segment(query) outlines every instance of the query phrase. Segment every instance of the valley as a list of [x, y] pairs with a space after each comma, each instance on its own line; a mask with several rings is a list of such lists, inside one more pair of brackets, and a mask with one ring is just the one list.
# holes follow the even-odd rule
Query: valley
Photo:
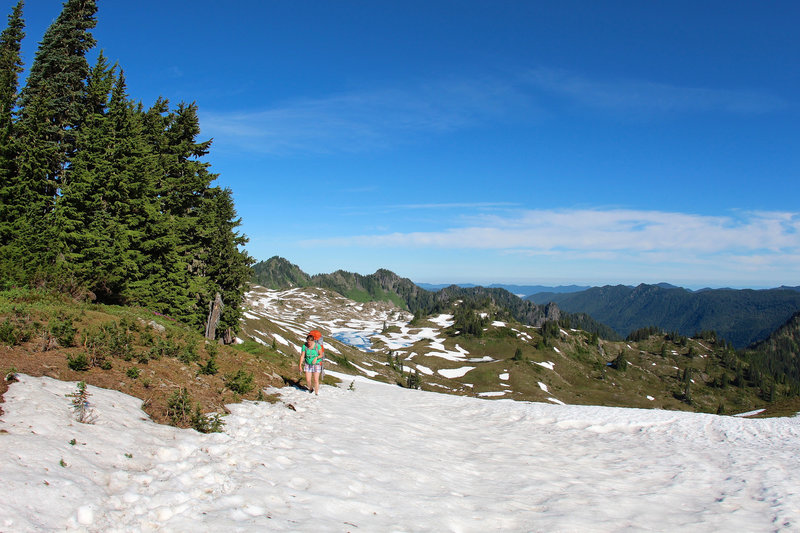
[[765, 406], [759, 387], [727, 385], [735, 380], [735, 372], [724, 367], [725, 349], [710, 340], [682, 338], [670, 340], [656, 334], [637, 341], [607, 341], [587, 332], [550, 322], [538, 327], [495, 318], [502, 311], [491, 306], [477, 311], [485, 324], [480, 335], [463, 334], [454, 328], [454, 313], [441, 313], [417, 318], [387, 302], [356, 302], [329, 290], [308, 287], [276, 290], [253, 286], [247, 295], [240, 339], [275, 348], [290, 361], [297, 357], [299, 346], [310, 329], [319, 329], [324, 334], [328, 373], [345, 382], [355, 375], [403, 386], [415, 383], [425, 390], [483, 398], [573, 404], [585, 404], [715, 412], [744, 412]]

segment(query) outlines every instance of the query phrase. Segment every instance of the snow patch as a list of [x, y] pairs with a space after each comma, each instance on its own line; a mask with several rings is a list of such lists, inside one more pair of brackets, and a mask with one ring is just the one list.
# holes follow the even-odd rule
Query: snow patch
[[470, 366], [465, 366], [460, 368], [450, 369], [439, 369], [437, 372], [444, 377], [452, 379], [462, 377], [476, 367]]

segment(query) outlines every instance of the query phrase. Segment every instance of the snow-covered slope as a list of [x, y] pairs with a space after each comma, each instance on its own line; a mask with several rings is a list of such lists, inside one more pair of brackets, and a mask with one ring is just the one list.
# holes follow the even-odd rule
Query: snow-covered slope
[[68, 395], [76, 384], [24, 376], [5, 394], [4, 414], [0, 422], [0, 531], [573, 531], [797, 531], [800, 527], [799, 419], [748, 419], [663, 411], [494, 401], [411, 390], [354, 378], [353, 390], [325, 386], [318, 398], [293, 388], [280, 389], [281, 402], [231, 404], [225, 433], [206, 435], [147, 422], [137, 399], [116, 392], [89, 387], [97, 417], [94, 426], [72, 422]]

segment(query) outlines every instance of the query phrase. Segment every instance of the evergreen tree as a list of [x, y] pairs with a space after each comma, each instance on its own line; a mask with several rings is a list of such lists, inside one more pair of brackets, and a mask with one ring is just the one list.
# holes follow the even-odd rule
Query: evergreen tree
[[512, 359], [515, 361], [522, 361], [523, 359], [523, 353], [521, 348], [517, 347], [515, 351], [514, 355]]
[[242, 301], [251, 273], [252, 258], [245, 252], [239, 249], [247, 243], [247, 238], [235, 230], [242, 221], [237, 218], [231, 190], [216, 187], [205, 190], [203, 202], [199, 210], [197, 235], [198, 241], [194, 261], [194, 276], [199, 281], [195, 283], [197, 297], [201, 303], [208, 303], [218, 291], [226, 304], [221, 315], [218, 330], [229, 336], [236, 330], [243, 311], [237, 303]]
[[20, 53], [21, 42], [24, 37], [24, 22], [22, 18], [23, 1], [20, 0], [9, 15], [7, 26], [0, 35], [0, 272], [4, 278], [15, 278], [19, 276], [9, 276], [9, 269], [13, 263], [10, 247], [15, 234], [14, 225], [20, 214], [20, 205], [16, 200], [19, 193], [15, 156], [14, 137], [14, 114], [18, 97], [18, 77], [23, 69]]
[[56, 273], [55, 264], [64, 250], [56, 245], [52, 215], [59, 196], [68, 183], [71, 160], [75, 153], [77, 135], [85, 113], [84, 105], [85, 83], [90, 70], [84, 54], [96, 44], [90, 32], [96, 25], [95, 14], [97, 10], [94, 0], [68, 0], [54, 23], [48, 28], [37, 50], [26, 85], [21, 92], [19, 118], [17, 125], [19, 193], [16, 198], [16, 206], [21, 206], [22, 215], [17, 228], [21, 245], [29, 259], [29, 264], [39, 266], [39, 272], [34, 271], [29, 274], [51, 277]]
[[209, 302], [219, 293], [225, 304], [218, 330], [229, 343], [239, 326], [240, 306], [253, 261], [241, 248], [248, 240], [236, 230], [240, 224], [230, 190], [210, 185], [217, 177], [201, 159], [207, 153], [212, 141], [197, 141], [200, 130], [196, 104], [181, 104], [171, 112], [167, 100], [160, 98], [146, 111], [128, 97], [124, 75], [100, 53], [92, 69], [84, 56], [96, 44], [89, 30], [95, 27], [96, 0], [67, 0], [57, 20], [49, 27], [37, 51], [26, 85], [17, 97], [17, 78], [22, 69], [19, 52], [23, 31], [21, 0], [10, 14], [8, 28], [0, 34], [0, 217], [0, 266], [4, 282], [44, 282], [57, 289], [93, 294], [101, 302], [139, 304], [182, 320], [198, 328], [203, 327]]
[[24, 2], [20, 0], [14, 8], [8, 18], [8, 24], [6, 28], [0, 35], [0, 141], [7, 141], [10, 136], [14, 112], [18, 95], [18, 76], [24, 70], [20, 54], [21, 42], [24, 37], [24, 21], [22, 17], [22, 11]]

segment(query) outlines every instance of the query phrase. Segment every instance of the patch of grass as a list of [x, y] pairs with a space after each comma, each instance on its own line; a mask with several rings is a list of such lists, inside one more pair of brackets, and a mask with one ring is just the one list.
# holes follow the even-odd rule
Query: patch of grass
[[178, 359], [185, 364], [189, 364], [198, 360], [199, 356], [197, 352], [195, 344], [192, 342], [187, 342], [180, 350], [178, 354]]
[[115, 321], [110, 321], [95, 327], [88, 328], [82, 335], [82, 343], [90, 355], [92, 364], [96, 366], [101, 366], [106, 357], [119, 357], [126, 361], [132, 360], [135, 355], [133, 347], [135, 340], [133, 333]]
[[766, 407], [764, 411], [752, 417], [753, 418], [785, 417], [796, 417], [800, 412], [800, 398], [790, 398], [788, 399], [780, 400], [773, 404]]
[[[157, 316], [149, 309], [79, 302], [71, 298], [25, 289], [16, 289], [12, 291], [0, 291], [0, 338], [3, 334], [15, 344], [3, 349], [3, 370], [12, 366], [20, 372], [34, 376], [74, 379], [73, 371], [80, 371], [88, 384], [121, 391], [141, 398], [144, 410], [157, 422], [190, 427], [196, 403], [200, 403], [202, 412], [223, 411], [225, 403], [231, 401], [231, 395], [222, 377], [224, 373], [235, 373], [240, 367], [251, 372], [253, 389], [285, 384], [277, 376], [291, 359], [264, 348], [269, 357], [255, 356], [228, 346], [205, 344], [202, 334], [181, 323]], [[44, 352], [37, 336], [48, 342], [55, 337], [50, 333], [70, 333], [69, 326], [75, 330], [73, 341], [81, 348], [68, 348], [53, 341]], [[217, 367], [218, 374], [198, 374], [197, 368], [187, 368], [178, 358], [193, 360], [195, 353], [204, 366]], [[180, 398], [171, 398], [176, 389], [185, 391], [192, 398], [183, 414]], [[132, 363], [117, 363], [117, 358], [134, 362], [139, 370], [138, 378], [133, 377]], [[8, 388], [4, 378], [0, 383], [0, 395]], [[204, 356], [218, 353], [211, 365]], [[103, 372], [91, 371], [94, 366], [109, 369]], [[29, 345], [35, 339], [38, 345]]]
[[350, 370], [355, 370], [355, 368], [351, 362], [350, 362], [346, 356], [340, 354], [330, 353], [326, 349], [326, 358], [330, 359], [343, 368], [352, 369]]
[[248, 353], [252, 355], [259, 356], [265, 356], [270, 355], [273, 353], [270, 349], [254, 340], [248, 339], [242, 343], [233, 345], [234, 349]]

